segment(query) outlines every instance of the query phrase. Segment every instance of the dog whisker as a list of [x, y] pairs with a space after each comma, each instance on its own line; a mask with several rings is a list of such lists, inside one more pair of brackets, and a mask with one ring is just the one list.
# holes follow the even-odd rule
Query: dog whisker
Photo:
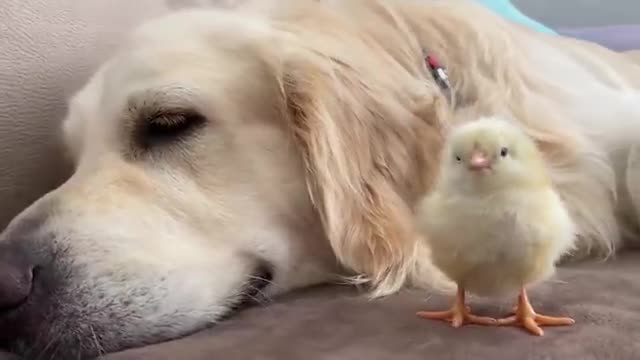
[[90, 328], [92, 334], [92, 338], [96, 347], [99, 356], [101, 356], [105, 354], [106, 353], [103, 347], [102, 347], [98, 338], [92, 325]]
[[279, 286], [272, 280], [259, 276], [253, 275], [249, 275], [248, 278], [253, 280], [257, 280], [263, 282], [264, 282], [272, 286]]
[[257, 305], [262, 306], [266, 306], [272, 303], [272, 301], [270, 298], [266, 298], [262, 296], [257, 296], [249, 294], [244, 294], [244, 296], [254, 301]]

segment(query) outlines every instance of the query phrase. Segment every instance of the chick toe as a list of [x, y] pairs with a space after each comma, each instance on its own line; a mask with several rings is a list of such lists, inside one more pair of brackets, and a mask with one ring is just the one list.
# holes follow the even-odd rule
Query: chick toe
[[447, 321], [451, 323], [453, 327], [458, 328], [465, 324], [473, 324], [489, 326], [498, 324], [497, 320], [490, 317], [478, 316], [471, 313], [470, 307], [465, 305], [465, 294], [463, 289], [459, 289], [454, 304], [449, 310], [439, 311], [421, 311], [417, 313], [417, 316], [426, 319]]
[[567, 326], [572, 325], [576, 322], [572, 319], [567, 317], [554, 317], [545, 315], [537, 314], [530, 303], [527, 296], [526, 292], [523, 288], [519, 296], [518, 304], [516, 308], [515, 315], [505, 318], [496, 320], [500, 326], [520, 326], [522, 327], [532, 334], [538, 336], [543, 336], [544, 332], [540, 326]]
[[475, 315], [470, 312], [465, 308], [461, 309], [454, 306], [452, 309], [443, 311], [421, 311], [417, 313], [418, 316], [425, 319], [446, 321], [451, 323], [452, 327], [458, 328], [465, 324], [472, 324], [489, 326], [493, 325], [497, 325], [497, 320], [493, 318]]
[[487, 325], [485, 326], [497, 325], [497, 320], [494, 318], [482, 316], [478, 316], [470, 313], [466, 313], [465, 318], [466, 322], [479, 325]]
[[575, 324], [575, 320], [571, 318], [567, 317], [555, 317], [537, 314], [536, 315], [536, 321], [539, 325], [548, 326], [566, 326]]

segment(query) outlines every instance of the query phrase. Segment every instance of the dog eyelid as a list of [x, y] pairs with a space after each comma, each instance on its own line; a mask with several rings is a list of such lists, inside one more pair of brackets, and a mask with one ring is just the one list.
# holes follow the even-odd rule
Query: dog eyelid
[[145, 149], [149, 149], [160, 146], [167, 145], [175, 141], [181, 140], [188, 136], [192, 135], [197, 129], [205, 125], [207, 121], [206, 117], [195, 111], [191, 110], [173, 109], [175, 110], [157, 111], [150, 115], [144, 116], [140, 119], [136, 136], [138, 145]]

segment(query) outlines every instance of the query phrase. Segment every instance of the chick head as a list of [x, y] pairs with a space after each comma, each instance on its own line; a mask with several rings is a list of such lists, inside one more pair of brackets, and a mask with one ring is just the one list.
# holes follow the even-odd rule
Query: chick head
[[543, 186], [548, 185], [549, 181], [542, 156], [533, 140], [518, 127], [502, 119], [494, 117], [486, 117], [459, 126], [453, 129], [449, 136], [444, 154], [442, 173], [446, 183], [459, 188], [465, 188], [471, 191], [489, 191], [514, 186]]

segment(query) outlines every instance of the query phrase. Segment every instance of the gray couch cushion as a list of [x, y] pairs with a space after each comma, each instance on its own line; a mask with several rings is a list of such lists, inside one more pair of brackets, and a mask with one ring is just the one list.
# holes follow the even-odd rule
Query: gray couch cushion
[[[415, 360], [438, 359], [465, 360], [478, 359], [509, 360], [513, 359], [542, 360], [578, 359], [583, 360], [640, 360], [640, 253], [621, 256], [620, 260], [606, 264], [599, 263], [585, 264], [561, 270], [557, 279], [541, 286], [530, 293], [531, 301], [538, 311], [554, 315], [571, 315], [577, 322], [573, 327], [545, 328], [545, 337], [537, 338], [517, 328], [493, 328], [470, 326], [454, 329], [446, 323], [418, 319], [414, 313], [419, 310], [447, 308], [450, 299], [442, 297], [427, 298], [423, 293], [411, 291], [372, 302], [348, 288], [318, 288], [287, 296], [266, 307], [251, 309], [209, 331], [184, 339], [107, 356], [105, 360], [223, 359], [228, 360], [258, 359], [263, 360], [332, 360]], [[498, 316], [505, 315], [513, 304], [511, 299], [496, 301], [471, 298], [470, 303], [477, 312]]]
[[640, 24], [640, 1], [634, 0], [512, 0], [512, 3], [519, 7], [526, 14], [531, 17], [541, 21], [547, 25], [555, 28], [560, 27], [586, 27], [601, 26], [621, 24]]

